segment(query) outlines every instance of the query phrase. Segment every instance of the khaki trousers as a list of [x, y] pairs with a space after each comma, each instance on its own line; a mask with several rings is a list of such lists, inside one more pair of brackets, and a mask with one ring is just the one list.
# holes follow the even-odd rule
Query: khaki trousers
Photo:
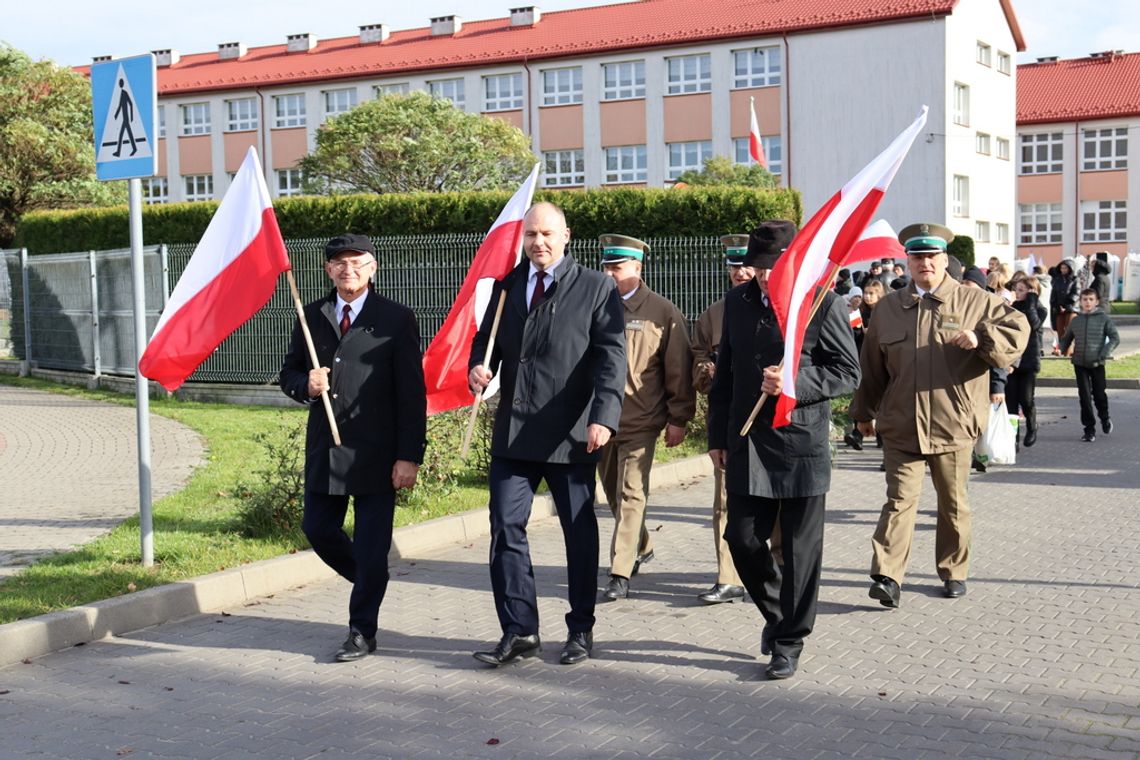
[[629, 579], [637, 556], [652, 551], [652, 543], [645, 526], [645, 513], [649, 487], [649, 479], [658, 433], [654, 432], [614, 438], [603, 449], [597, 472], [615, 520], [615, 526], [611, 544], [611, 574]]
[[942, 580], [966, 580], [968, 575], [971, 528], [971, 518], [966, 488], [971, 458], [971, 448], [934, 455], [912, 454], [896, 450], [888, 445], [884, 450], [884, 462], [886, 471], [887, 501], [883, 506], [873, 539], [873, 555], [871, 574], [887, 576], [902, 585], [908, 562], [925, 468], [929, 466], [937, 498], [936, 544], [935, 551], [938, 576]]
[[714, 541], [718, 571], [716, 584], [741, 586], [742, 582], [737, 572], [727, 543], [724, 537], [727, 517], [727, 496], [725, 488], [724, 471], [714, 467], [714, 487], [715, 491], [713, 507], [713, 521]]

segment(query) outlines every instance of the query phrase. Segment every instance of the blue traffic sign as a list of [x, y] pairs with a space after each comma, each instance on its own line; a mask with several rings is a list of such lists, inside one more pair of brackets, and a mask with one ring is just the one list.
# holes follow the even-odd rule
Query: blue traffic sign
[[97, 179], [113, 180], [155, 176], [157, 172], [157, 146], [156, 123], [157, 101], [155, 57], [151, 54], [93, 64], [90, 75], [92, 88]]

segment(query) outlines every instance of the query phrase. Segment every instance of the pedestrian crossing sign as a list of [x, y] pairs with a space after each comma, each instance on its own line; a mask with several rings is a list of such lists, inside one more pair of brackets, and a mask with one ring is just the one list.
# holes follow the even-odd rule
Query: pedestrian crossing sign
[[155, 57], [150, 54], [93, 64], [91, 68], [96, 164], [97, 179], [112, 180], [154, 176], [157, 172], [156, 120], [157, 104]]

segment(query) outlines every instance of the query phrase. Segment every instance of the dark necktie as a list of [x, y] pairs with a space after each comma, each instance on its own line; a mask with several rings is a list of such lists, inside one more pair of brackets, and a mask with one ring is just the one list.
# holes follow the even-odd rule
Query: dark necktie
[[545, 276], [543, 272], [538, 272], [536, 275], [536, 282], [529, 305], [529, 310], [533, 311], [543, 298], [545, 291]]
[[347, 304], [343, 307], [342, 316], [339, 324], [340, 332], [342, 337], [347, 333], [351, 325], [351, 306]]

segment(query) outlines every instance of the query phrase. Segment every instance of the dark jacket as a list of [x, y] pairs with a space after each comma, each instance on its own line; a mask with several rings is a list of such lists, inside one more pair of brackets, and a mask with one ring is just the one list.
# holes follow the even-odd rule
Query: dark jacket
[[1016, 372], [1037, 374], [1040, 370], [1041, 337], [1039, 331], [1044, 318], [1042, 313], [1044, 309], [1040, 305], [1037, 293], [1027, 292], [1023, 300], [1012, 302], [1012, 307], [1024, 315], [1030, 326], [1029, 338], [1024, 352], [1016, 364]]
[[1111, 311], [1110, 291], [1111, 269], [1108, 264], [1098, 259], [1094, 259], [1092, 265], [1093, 279], [1089, 286], [1094, 289], [1097, 293], [1101, 310], [1107, 313]]
[[334, 494], [366, 494], [392, 491], [391, 472], [396, 459], [422, 463], [426, 442], [426, 401], [419, 333], [414, 314], [406, 307], [370, 291], [359, 315], [343, 338], [339, 334], [335, 289], [325, 298], [308, 304], [304, 310], [320, 365], [331, 368], [329, 394], [343, 444], [334, 448], [324, 406], [319, 399], [310, 399], [307, 392], [310, 363], [299, 322], [295, 323], [291, 343], [280, 373], [280, 387], [290, 398], [310, 405], [306, 437], [305, 487], [312, 492]]
[[824, 494], [829, 490], [831, 469], [829, 445], [831, 412], [829, 399], [852, 392], [861, 377], [845, 300], [829, 291], [805, 332], [796, 384], [797, 402], [790, 425], [772, 428], [776, 398], [766, 400], [746, 439], [738, 434], [760, 395], [764, 368], [781, 364], [784, 341], [773, 309], [763, 303], [758, 285], [753, 280], [730, 291], [726, 297], [725, 313], [715, 375], [708, 402], [709, 449], [727, 449], [726, 487], [729, 492], [772, 498], [806, 497]]
[[1069, 268], [1069, 275], [1063, 275], [1060, 270], [1060, 265], [1051, 269], [1052, 283], [1050, 298], [1050, 309], [1054, 314], [1060, 311], [1075, 312], [1079, 310], [1079, 286], [1076, 274], [1074, 260], [1067, 258], [1060, 262]]
[[528, 312], [526, 293], [530, 262], [525, 259], [494, 288], [484, 321], [473, 340], [469, 368], [483, 363], [499, 293], [506, 290], [506, 301], [488, 368], [500, 376], [501, 396], [494, 423], [491, 454], [495, 456], [521, 460], [560, 463], [587, 463], [597, 461], [600, 452], [586, 453], [586, 426], [597, 423], [618, 431], [626, 380], [626, 365], [624, 309], [613, 280], [602, 273], [581, 267], [569, 254], [554, 270], [554, 282], [533, 312]]
[[1089, 368], [1103, 365], [1112, 352], [1119, 344], [1118, 331], [1109, 315], [1099, 309], [1090, 313], [1080, 313], [1074, 317], [1060, 341], [1060, 349], [1063, 354], [1067, 352], [1070, 345], [1075, 341], [1076, 346], [1071, 359], [1074, 365]]

